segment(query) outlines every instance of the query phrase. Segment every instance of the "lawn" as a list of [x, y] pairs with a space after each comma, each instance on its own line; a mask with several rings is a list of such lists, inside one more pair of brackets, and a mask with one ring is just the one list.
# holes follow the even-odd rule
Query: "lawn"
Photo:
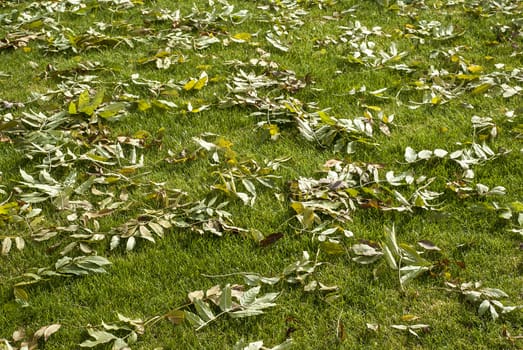
[[523, 287], [522, 272], [523, 196], [523, 1], [421, 0], [406, 1], [296, 0], [225, 1], [101, 0], [31, 1], [0, 1], [0, 349], [366, 349], [502, 349], [523, 347]]

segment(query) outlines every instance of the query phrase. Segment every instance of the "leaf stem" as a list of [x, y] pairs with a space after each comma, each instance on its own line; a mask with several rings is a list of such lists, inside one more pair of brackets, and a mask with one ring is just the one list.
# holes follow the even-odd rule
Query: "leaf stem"
[[203, 274], [202, 272], [201, 276], [209, 278], [218, 278], [234, 276], [241, 275], [246, 275], [250, 274], [255, 275], [259, 275], [258, 273], [252, 272], [237, 272], [235, 273], [223, 274], [217, 275], [213, 275]]

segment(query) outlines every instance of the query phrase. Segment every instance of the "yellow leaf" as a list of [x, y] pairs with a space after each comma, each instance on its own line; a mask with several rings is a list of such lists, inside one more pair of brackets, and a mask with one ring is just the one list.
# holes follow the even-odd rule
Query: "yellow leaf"
[[120, 169], [119, 168], [118, 172], [123, 175], [130, 175], [135, 173], [136, 172], [136, 168], [132, 167], [124, 167]]
[[81, 110], [87, 106], [89, 105], [90, 99], [88, 90], [85, 90], [81, 93], [80, 94], [78, 100], [78, 109]]
[[468, 74], [460, 74], [456, 75], [456, 77], [461, 80], [465, 80], [470, 81], [477, 79], [479, 77], [478, 75]]
[[271, 136], [275, 136], [279, 134], [280, 133], [279, 131], [279, 127], [275, 124], [270, 124], [269, 127], [269, 132]]
[[151, 137], [151, 133], [145, 130], [139, 130], [133, 134], [133, 138], [141, 139], [145, 139]]
[[251, 38], [252, 37], [250, 33], [242, 32], [243, 33], [238, 33], [232, 36], [232, 38], [237, 40], [244, 41], [249, 41]]
[[27, 292], [24, 289], [15, 287], [13, 291], [14, 293], [15, 298], [20, 300], [27, 301], [29, 300], [29, 296]]
[[229, 159], [227, 160], [227, 164], [233, 166], [237, 164], [237, 160], [234, 158]]
[[27, 53], [31, 52], [32, 49], [29, 47], [25, 46], [24, 48], [23, 46], [23, 50], [26, 54]]
[[351, 188], [346, 189], [345, 191], [349, 196], [354, 197], [354, 198], [358, 196], [359, 193], [358, 190]]
[[167, 57], [171, 55], [171, 53], [167, 51], [162, 50], [160, 51], [153, 57], [158, 58], [162, 58]]
[[323, 122], [329, 125], [335, 125], [336, 122], [328, 115], [324, 111], [320, 111], [316, 113], [318, 114], [318, 115]]
[[431, 101], [432, 104], [435, 105], [440, 103], [442, 99], [440, 98], [442, 97], [436, 96], [432, 98]]
[[77, 114], [77, 110], [76, 105], [73, 101], [71, 101], [68, 108], [68, 113], [71, 114]]
[[292, 201], [291, 206], [295, 211], [298, 214], [302, 213], [304, 209], [304, 207], [302, 203], [300, 202], [293, 202]]
[[418, 196], [415, 201], [415, 206], [420, 207], [422, 208], [426, 206], [426, 204], [422, 197], [420, 196]]
[[194, 79], [192, 79], [188, 81], [183, 87], [184, 90], [188, 91], [192, 89], [194, 88], [192, 87], [194, 87], [198, 80]]
[[302, 215], [303, 215], [303, 219], [302, 221], [304, 226], [308, 228], [312, 226], [313, 222], [314, 222], [315, 216], [313, 209], [307, 208], [305, 208]]
[[366, 105], [365, 107], [374, 111], [378, 112], [382, 110], [379, 106], [372, 106]]
[[151, 104], [147, 101], [142, 99], [137, 101], [137, 108], [141, 111], [146, 111], [146, 110], [151, 108]]
[[290, 104], [286, 102], [284, 102], [284, 105], [288, 111], [292, 113], [296, 113], [297, 112], [295, 108]]
[[201, 90], [206, 84], [207, 86], [208, 79], [208, 75], [204, 72], [202, 72], [198, 81], [194, 84], [193, 88], [196, 90]]
[[34, 30], [39, 29], [43, 26], [44, 23], [43, 20], [39, 19], [40, 20], [35, 20], [31, 22], [25, 24], [22, 26], [26, 29], [30, 29]]
[[169, 89], [171, 90], [166, 90], [161, 92], [161, 95], [166, 96], [172, 96], [176, 97], [180, 95], [179, 94], [178, 91], [174, 89]]
[[116, 176], [110, 176], [106, 178], [105, 179], [105, 183], [109, 184], [117, 182], [121, 179], [120, 178]]
[[222, 184], [216, 184], [212, 186], [212, 188], [218, 190], [222, 191], [226, 194], [230, 194], [231, 191], [230, 190], [226, 185]]
[[95, 154], [90, 153], [85, 155], [90, 159], [95, 161], [106, 162], [110, 159], [109, 158]]
[[475, 88], [472, 92], [472, 94], [480, 94], [486, 92], [492, 85], [489, 83], [483, 83]]
[[419, 317], [411, 314], [406, 314], [401, 316], [401, 320], [404, 321], [408, 322], [413, 321], [419, 319]]
[[209, 79], [207, 74], [204, 70], [200, 75], [199, 79], [197, 79], [191, 78], [183, 87], [184, 90], [188, 91], [193, 89], [197, 90], [201, 90], [207, 83]]
[[221, 137], [217, 139], [216, 144], [218, 147], [223, 148], [230, 148], [233, 144], [232, 142]]
[[482, 72], [485, 69], [482, 66], [473, 64], [471, 66], [470, 64], [467, 68], [469, 72], [474, 73]]

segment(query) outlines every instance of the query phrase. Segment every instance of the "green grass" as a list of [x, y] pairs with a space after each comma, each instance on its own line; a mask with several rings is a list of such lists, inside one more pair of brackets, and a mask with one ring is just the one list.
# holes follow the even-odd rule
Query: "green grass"
[[[475, 1], [455, 5], [429, 0], [388, 8], [375, 1], [299, 1], [294, 10], [276, 1], [230, 1], [235, 11], [249, 10], [248, 19], [235, 25], [226, 17], [204, 24], [202, 12], [213, 9], [200, 3], [190, 22], [192, 4], [155, 0], [119, 11], [115, 5], [84, 0], [84, 4], [98, 4], [84, 14], [48, 12], [28, 1], [0, 2], [0, 111], [0, 168], [4, 193], [0, 214], [0, 238], [23, 236], [27, 247], [0, 256], [0, 338], [10, 339], [13, 332], [22, 327], [30, 334], [43, 326], [58, 323], [62, 328], [41, 347], [47, 349], [70, 349], [89, 338], [87, 328], [117, 321], [117, 313], [146, 320], [187, 304], [188, 292], [244, 282], [239, 272], [254, 272], [264, 276], [278, 276], [286, 266], [300, 259], [304, 250], [325, 264], [316, 268], [313, 278], [326, 285], [337, 285], [336, 299], [319, 291], [305, 292], [302, 285], [280, 282], [274, 286], [262, 286], [262, 293], [281, 292], [274, 307], [259, 316], [237, 319], [223, 316], [197, 332], [188, 322], [176, 326], [164, 319], [145, 328], [132, 349], [229, 349], [242, 338], [248, 342], [263, 340], [266, 346], [276, 346], [292, 336], [295, 349], [501, 349], [522, 347], [521, 341], [504, 336], [523, 334], [520, 308], [493, 321], [488, 314], [478, 315], [478, 303], [467, 302], [459, 293], [445, 291], [445, 283], [482, 282], [484, 287], [499, 288], [510, 296], [499, 300], [505, 305], [523, 305], [519, 234], [508, 230], [517, 227], [523, 199], [521, 93], [505, 99], [500, 84], [521, 84], [521, 59], [523, 3], [505, 0], [506, 11]], [[51, 141], [26, 142], [35, 131], [20, 121], [26, 112], [50, 115], [67, 110], [85, 88], [93, 99], [97, 91], [105, 90], [104, 104], [122, 100], [125, 93], [150, 102], [161, 98], [177, 104], [175, 108], [139, 110], [134, 102], [126, 106], [127, 115], [118, 121], [104, 120], [89, 124], [88, 114], [66, 114], [69, 122], [55, 132], [63, 136], [69, 129], [77, 131], [65, 147], [80, 156], [98, 144], [113, 146], [119, 137], [131, 137], [141, 130], [151, 133], [137, 155], [144, 154], [144, 167], [111, 184], [95, 184], [96, 189], [114, 195], [112, 202], [123, 200], [130, 207], [96, 219], [66, 220], [75, 209], [60, 210], [51, 199], [31, 206], [42, 209], [42, 222], [30, 228], [2, 206], [11, 203], [23, 206], [23, 194], [33, 191], [21, 185], [20, 168], [37, 178], [44, 156], [26, 157], [28, 152]], [[300, 178], [320, 178], [323, 165], [329, 159], [383, 164], [382, 183], [386, 170], [434, 178], [428, 189], [439, 192], [437, 211], [414, 208], [412, 213], [358, 208], [350, 213], [352, 221], [342, 223], [321, 214], [322, 221], [352, 231], [355, 236], [341, 241], [343, 254], [331, 255], [294, 216], [289, 183]], [[277, 104], [280, 95], [311, 103], [335, 117], [353, 119], [372, 111], [376, 146], [355, 143], [355, 153], [335, 152], [333, 145], [308, 141], [300, 134], [291, 112], [282, 117], [289, 122], [278, 124], [280, 137], [272, 141], [267, 130], [255, 126], [260, 122], [278, 123], [273, 115], [251, 116], [257, 109], [247, 105], [227, 106], [222, 102], [235, 96], [225, 86], [240, 69], [273, 79], [291, 70], [308, 85], [293, 92], [278, 86], [258, 89], [257, 94]], [[170, 228], [154, 244], [139, 238], [133, 251], [125, 252], [125, 241], [114, 251], [108, 247], [115, 228], [138, 217], [146, 210], [174, 210], [163, 205], [164, 197], [147, 196], [153, 191], [167, 193], [175, 188], [187, 193], [182, 203], [218, 196], [218, 203], [227, 201], [234, 225], [249, 230], [240, 234], [201, 235], [186, 228]], [[209, 155], [201, 153], [195, 160], [175, 164], [165, 160], [185, 150], [189, 155], [197, 147], [191, 139], [207, 132], [215, 133], [230, 141], [238, 161], [255, 160], [258, 164], [281, 157], [291, 157], [276, 171], [275, 190], [256, 185], [258, 198], [251, 208], [237, 198], [210, 189], [220, 181], [214, 172], [232, 165], [213, 166]], [[57, 277], [23, 288], [29, 296], [26, 308], [14, 296], [13, 287], [30, 268], [53, 266], [65, 245], [79, 240], [66, 231], [40, 243], [34, 239], [38, 231], [72, 224], [105, 235], [103, 241], [90, 243], [93, 253], [111, 260], [107, 273], [68, 278]], [[461, 179], [463, 170], [449, 158], [407, 163], [404, 158], [405, 148], [455, 151], [483, 141], [469, 122], [473, 116], [491, 117], [498, 127], [498, 137], [484, 140], [494, 151], [511, 150], [505, 155], [472, 167], [476, 175], [469, 185], [505, 186], [506, 195], [458, 197], [446, 184]], [[395, 271], [382, 259], [371, 265], [356, 264], [351, 248], [355, 243], [384, 242], [384, 227], [395, 227], [398, 240], [422, 250], [415, 242], [429, 239], [442, 250], [422, 254], [434, 267], [402, 287]], [[107, 28], [104, 35], [134, 38], [132, 48], [121, 42], [118, 46], [49, 52], [45, 31], [53, 38], [68, 27], [78, 36], [101, 22], [125, 21], [133, 28]], [[376, 43], [375, 56], [395, 42], [399, 51], [408, 54], [397, 61], [373, 66], [350, 62], [349, 56], [355, 49], [339, 38], [356, 20], [369, 29], [379, 25], [387, 36], [368, 35], [367, 40]], [[139, 59], [151, 57], [168, 44], [162, 37], [178, 29], [195, 41], [210, 33], [222, 41], [202, 50], [176, 44], [171, 51], [186, 58], [163, 71], [153, 63], [141, 65]], [[127, 160], [121, 159], [111, 166], [84, 160], [48, 170], [61, 183], [74, 168], [79, 173], [71, 191], [92, 176], [118, 172]], [[130, 76], [183, 86], [182, 82], [206, 70], [210, 82], [199, 91], [179, 89], [172, 97], [132, 83]], [[424, 21], [438, 21], [464, 35], [438, 41], [427, 35], [423, 44], [402, 34], [408, 26], [423, 25]], [[427, 90], [416, 90], [422, 81], [442, 98], [438, 85], [452, 92], [442, 103], [426, 103], [412, 110], [412, 101], [421, 102]], [[512, 78], [500, 79], [485, 92], [473, 93], [469, 85], [500, 72], [513, 72]], [[154, 21], [142, 9], [179, 9], [181, 21]], [[264, 36], [276, 24], [288, 31], [279, 38], [290, 49], [285, 52], [272, 46]], [[40, 34], [23, 48], [4, 47], [15, 31]], [[57, 23], [33, 27], [21, 24], [20, 12], [54, 19]], [[388, 136], [379, 131], [376, 107], [395, 117]], [[266, 60], [276, 62], [279, 68], [251, 67], [248, 60], [261, 57], [262, 50], [271, 54]], [[100, 210], [100, 201], [110, 196], [71, 193], [70, 199], [88, 201]], [[253, 234], [283, 233], [283, 238], [263, 248]], [[494, 202], [501, 207], [513, 206], [513, 217], [505, 220], [486, 208]], [[418, 331], [419, 338], [390, 326], [426, 324], [431, 328]], [[79, 63], [99, 61], [104, 70], [88, 72], [75, 71]], [[483, 67], [471, 83], [458, 76], [474, 65]], [[50, 100], [34, 100], [33, 93], [64, 89]], [[254, 34], [245, 44], [232, 41], [236, 33]], [[392, 195], [381, 191], [382, 205], [398, 204]], [[187, 111], [188, 102], [194, 106], [209, 105], [208, 109], [195, 114]], [[298, 8], [308, 11], [294, 27], [292, 16]], [[408, 73], [388, 67], [402, 62], [414, 70]], [[382, 99], [367, 92], [387, 88]], [[415, 185], [400, 188], [403, 194], [413, 193]], [[91, 80], [75, 86], [86, 75], [97, 75]], [[90, 254], [75, 250], [67, 254], [71, 257]], [[443, 77], [428, 77], [432, 69], [438, 70]], [[15, 101], [25, 106], [5, 108]], [[367, 93], [351, 92], [365, 86]], [[366, 324], [380, 325], [374, 332]], [[132, 147], [122, 145], [126, 156]], [[12, 117], [18, 125], [6, 125]], [[508, 111], [515, 111], [512, 118], [505, 117]], [[271, 4], [269, 11], [258, 7]], [[123, 193], [129, 200], [117, 199]]]

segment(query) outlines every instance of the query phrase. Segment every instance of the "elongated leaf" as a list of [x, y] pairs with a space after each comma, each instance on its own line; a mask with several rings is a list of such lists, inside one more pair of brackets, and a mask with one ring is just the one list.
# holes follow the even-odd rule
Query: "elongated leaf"
[[426, 259], [422, 258], [420, 254], [411, 246], [407, 244], [403, 243], [400, 244], [400, 245], [403, 262], [424, 266], [429, 266], [430, 264]]
[[433, 152], [428, 150], [423, 150], [419, 152], [417, 156], [418, 156], [419, 159], [423, 159], [425, 160], [430, 159], [431, 155], [432, 157]]
[[89, 263], [94, 264], [98, 266], [104, 266], [111, 265], [111, 262], [106, 258], [101, 256], [97, 256], [93, 255], [94, 256], [81, 257], [77, 260], [80, 261], [83, 263]]
[[280, 50], [286, 52], [290, 49], [289, 48], [282, 44], [280, 40], [277, 38], [271, 33], [267, 33], [266, 35], [266, 39], [271, 45]]
[[185, 85], [184, 83], [183, 89], [187, 91], [192, 90], [196, 84], [197, 82], [197, 80], [195, 79], [190, 79]]
[[119, 246], [120, 242], [120, 237], [116, 235], [115, 235], [111, 237], [110, 244], [110, 250], [114, 250], [115, 248]]
[[248, 308], [248, 309], [237, 311], [229, 313], [229, 315], [233, 318], [239, 318], [255, 316], [260, 315], [264, 313], [262, 310], [258, 309], [252, 309]]
[[[111, 348], [111, 350], [129, 350], [132, 348], [130, 348], [125, 340], [121, 338], [116, 338]], [[127, 338], [130, 339], [132, 338]]]
[[489, 88], [493, 86], [491, 83], [483, 83], [472, 90], [472, 94], [481, 94], [487, 91]]
[[71, 101], [68, 107], [68, 113], [74, 115], [78, 113], [77, 108], [75, 102]]
[[178, 325], [182, 323], [185, 318], [186, 320], [186, 313], [185, 311], [177, 310], [173, 310], [171, 311], [170, 311], [166, 314], [166, 318], [172, 323], [175, 325]]
[[249, 193], [250, 193], [254, 196], [256, 196], [256, 189], [254, 185], [250, 180], [246, 179], [242, 179], [242, 182], [245, 187]]
[[35, 179], [30, 175], [23, 170], [24, 169], [19, 169], [19, 171], [21, 175], [25, 182], [30, 183], [35, 183]]
[[213, 312], [210, 308], [208, 304], [201, 299], [195, 299], [194, 301], [194, 305], [198, 314], [202, 320], [203, 319], [206, 322], [214, 319], [215, 317], [214, 313]]
[[59, 324], [53, 324], [51, 325], [42, 327], [35, 332], [33, 336], [35, 339], [44, 338], [44, 341], [47, 341], [50, 336], [55, 333], [60, 329], [61, 325]]
[[136, 244], [136, 240], [134, 236], [132, 236], [127, 239], [126, 247], [126, 251], [130, 251], [133, 250]]
[[280, 239], [284, 237], [283, 233], [277, 232], [279, 233], [273, 233], [269, 235], [263, 239], [259, 241], [259, 245], [262, 247], [265, 247], [269, 245], [274, 243]]
[[250, 286], [254, 286], [258, 285], [262, 283], [266, 284], [273, 285], [277, 283], [282, 279], [278, 276], [274, 277], [266, 277], [255, 274], [244, 274], [243, 276], [246, 284]]
[[26, 290], [16, 287], [13, 289], [13, 293], [16, 300], [28, 306], [29, 296]]
[[229, 284], [228, 284], [222, 289], [222, 293], [219, 300], [219, 306], [221, 310], [226, 312], [232, 309], [232, 297], [231, 288]]
[[148, 225], [158, 236], [162, 237], [163, 235], [163, 228], [160, 224], [153, 222], [149, 222]]
[[7, 237], [2, 240], [1, 253], [3, 255], [8, 255], [9, 251], [10, 252], [12, 245], [12, 241], [10, 237]]
[[410, 147], [406, 147], [405, 152], [405, 160], [409, 163], [415, 162], [417, 159], [417, 153]]
[[17, 249], [21, 251], [22, 250], [24, 249], [25, 245], [25, 241], [21, 236], [20, 238], [19, 236], [15, 238], [15, 244]]
[[185, 311], [185, 318], [196, 328], [201, 327], [205, 325], [205, 321], [204, 321], [197, 315], [191, 312], [187, 311]]
[[443, 158], [448, 154], [448, 151], [441, 149], [435, 149], [434, 152], [434, 154], [436, 157]]
[[428, 240], [421, 240], [417, 242], [421, 247], [427, 250], [441, 251], [439, 250], [442, 250], [438, 247], [432, 242]]
[[61, 325], [59, 324], [53, 324], [51, 325], [46, 327], [43, 334], [45, 342], [46, 341], [47, 341], [50, 336], [58, 331], [61, 327]]
[[150, 241], [154, 243], [155, 242], [154, 238], [153, 238], [150, 230], [144, 225], [140, 225], [139, 227], [140, 237]]
[[483, 300], [481, 304], [480, 304], [478, 309], [478, 313], [480, 316], [484, 314], [489, 310], [490, 304], [489, 300]]
[[97, 111], [97, 114], [101, 116], [102, 118], [112, 120], [116, 119], [117, 118], [112, 118], [124, 111], [125, 107], [125, 104], [121, 102], [116, 102], [118, 103], [113, 103], [105, 106]]
[[498, 313], [493, 305], [490, 305], [489, 309], [491, 314], [491, 316], [493, 320], [497, 320], [499, 318], [499, 314]]
[[499, 289], [493, 288], [482, 288], [481, 291], [482, 293], [491, 298], [508, 298], [508, 295], [503, 291]]
[[328, 254], [333, 255], [340, 255], [345, 253], [345, 250], [341, 244], [326, 241], [320, 243], [321, 250]]
[[408, 329], [408, 326], [404, 325], [390, 325], [392, 326], [390, 327], [395, 329], [404, 331]]
[[353, 261], [364, 265], [371, 264], [375, 262], [381, 258], [382, 254], [378, 255], [370, 256], [357, 256], [352, 258]]
[[414, 325], [410, 325], [409, 328], [414, 329], [426, 329], [430, 328], [430, 325], [426, 324], [412, 324]]
[[239, 301], [241, 306], [247, 306], [251, 304], [255, 301], [256, 297], [259, 293], [261, 288], [260, 286], [256, 286], [244, 292]]
[[379, 256], [383, 254], [375, 248], [369, 245], [365, 244], [354, 244], [351, 248], [354, 253], [358, 255], [369, 256]]
[[206, 71], [202, 72], [199, 78], [195, 84], [194, 83], [193, 89], [197, 90], [201, 90], [203, 87], [207, 85], [208, 80], [208, 76], [206, 72], [204, 72]]
[[280, 294], [281, 293], [267, 293], [255, 299], [255, 302], [250, 304], [252, 307], [257, 306], [255, 307], [260, 308], [271, 307], [269, 306], [264, 306], [270, 304], [271, 306], [275, 304], [271, 303], [278, 298]]
[[410, 265], [400, 269], [402, 275], [400, 278], [400, 284], [404, 285], [421, 274], [426, 271], [428, 271], [428, 268], [424, 266], [410, 266]]
[[80, 110], [80, 111], [89, 104], [90, 99], [88, 90], [85, 90], [81, 92], [78, 99], [78, 110]]
[[395, 256], [392, 253], [388, 246], [385, 245], [383, 248], [383, 252], [386, 260], [391, 269], [397, 270], [398, 268], [398, 267]]
[[83, 342], [78, 346], [82, 347], [93, 347], [110, 342], [118, 338], [113, 334], [108, 332], [91, 329], [87, 329], [89, 334], [95, 340], [87, 340]]
[[250, 33], [245, 32], [242, 32], [234, 34], [231, 38], [237, 40], [235, 41], [243, 42], [248, 41], [250, 40], [252, 36]]

